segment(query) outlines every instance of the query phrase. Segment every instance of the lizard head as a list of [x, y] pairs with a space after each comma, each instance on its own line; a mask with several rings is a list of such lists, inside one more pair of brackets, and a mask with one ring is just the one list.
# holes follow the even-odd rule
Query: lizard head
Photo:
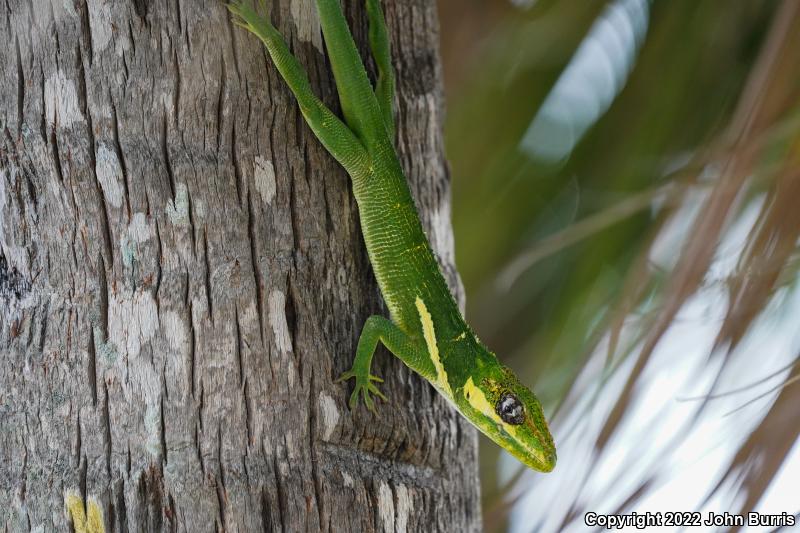
[[469, 377], [459, 394], [457, 393], [462, 413], [486, 435], [526, 465], [538, 471], [549, 472], [554, 468], [556, 461], [556, 449], [540, 403], [531, 391], [519, 382], [515, 375], [507, 368], [498, 366], [480, 373], [480, 377]]

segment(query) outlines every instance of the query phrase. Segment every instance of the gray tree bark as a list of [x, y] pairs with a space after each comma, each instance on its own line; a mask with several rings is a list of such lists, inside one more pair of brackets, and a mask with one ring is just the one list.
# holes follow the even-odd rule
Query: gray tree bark
[[[311, 135], [286, 87], [254, 38], [234, 28], [217, 0], [6, 0], [0, 8], [0, 393], [0, 522], [7, 531], [388, 531], [477, 530], [480, 526], [475, 433], [429, 385], [381, 350], [374, 361], [390, 401], [374, 416], [362, 407], [351, 413], [345, 405], [352, 386], [332, 383], [350, 365], [361, 326], [368, 315], [382, 312], [381, 299], [370, 270], [347, 177]], [[385, 1], [399, 80], [399, 149], [430, 237], [458, 294], [449, 221], [449, 183], [441, 145], [442, 111], [437, 19], [434, 0]], [[271, 15], [308, 69], [312, 83], [328, 104], [336, 107], [335, 88], [325, 58], [313, 0], [275, 0]], [[366, 21], [361, 1], [345, 1], [358, 43], [366, 43]]]

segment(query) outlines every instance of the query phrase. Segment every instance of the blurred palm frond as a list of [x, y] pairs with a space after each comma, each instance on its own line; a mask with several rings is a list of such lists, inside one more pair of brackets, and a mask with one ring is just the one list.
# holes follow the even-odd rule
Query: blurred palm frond
[[[553, 475], [535, 477], [493, 447], [485, 447], [482, 462], [487, 528], [498, 529], [507, 521], [513, 531], [580, 529], [584, 511], [623, 512], [662, 506], [730, 511], [775, 510], [782, 502], [774, 488], [790, 464], [799, 464], [800, 346], [796, 325], [800, 319], [800, 208], [800, 75], [800, 3], [793, 0], [722, 3], [565, 0], [524, 11], [494, 7], [492, 21], [473, 50], [471, 64], [458, 57], [458, 85], [450, 87], [449, 150], [454, 172], [454, 215], [459, 265], [467, 287], [469, 316], [479, 334], [532, 384], [553, 413], [561, 464]], [[524, 143], [556, 93], [584, 94], [587, 89], [612, 96], [607, 108], [590, 109], [588, 130], [560, 147], [568, 155], [551, 161]], [[607, 76], [615, 92], [594, 81], [605, 53], [614, 72], [615, 53], [634, 62], [625, 78]], [[561, 142], [558, 133], [578, 110], [545, 122], [544, 141]]]

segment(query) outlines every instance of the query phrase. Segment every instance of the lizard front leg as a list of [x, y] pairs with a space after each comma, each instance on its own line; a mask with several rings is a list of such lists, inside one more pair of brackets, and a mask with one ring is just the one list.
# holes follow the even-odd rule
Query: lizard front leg
[[391, 352], [411, 368], [428, 379], [435, 375], [435, 370], [424, 348], [413, 341], [410, 337], [391, 321], [382, 316], [374, 315], [367, 319], [362, 330], [358, 343], [355, 359], [351, 370], [339, 377], [338, 381], [344, 381], [355, 377], [356, 383], [349, 404], [351, 409], [356, 407], [360, 395], [362, 395], [366, 406], [374, 412], [374, 405], [370, 394], [374, 394], [385, 400], [387, 399], [379, 390], [375, 382], [382, 382], [381, 378], [372, 375], [370, 371], [373, 355], [379, 341]]

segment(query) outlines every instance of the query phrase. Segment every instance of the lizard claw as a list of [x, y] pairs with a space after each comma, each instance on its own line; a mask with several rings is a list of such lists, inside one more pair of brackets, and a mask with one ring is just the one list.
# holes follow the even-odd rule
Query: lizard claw
[[368, 374], [365, 375], [357, 373], [351, 370], [341, 375], [336, 381], [337, 383], [345, 381], [352, 378], [356, 379], [355, 387], [349, 399], [349, 406], [352, 411], [358, 406], [359, 396], [363, 396], [364, 402], [367, 408], [374, 413], [376, 413], [375, 405], [371, 396], [374, 395], [380, 398], [384, 401], [389, 401], [386, 397], [373, 382], [381, 383], [384, 381], [380, 377]]

